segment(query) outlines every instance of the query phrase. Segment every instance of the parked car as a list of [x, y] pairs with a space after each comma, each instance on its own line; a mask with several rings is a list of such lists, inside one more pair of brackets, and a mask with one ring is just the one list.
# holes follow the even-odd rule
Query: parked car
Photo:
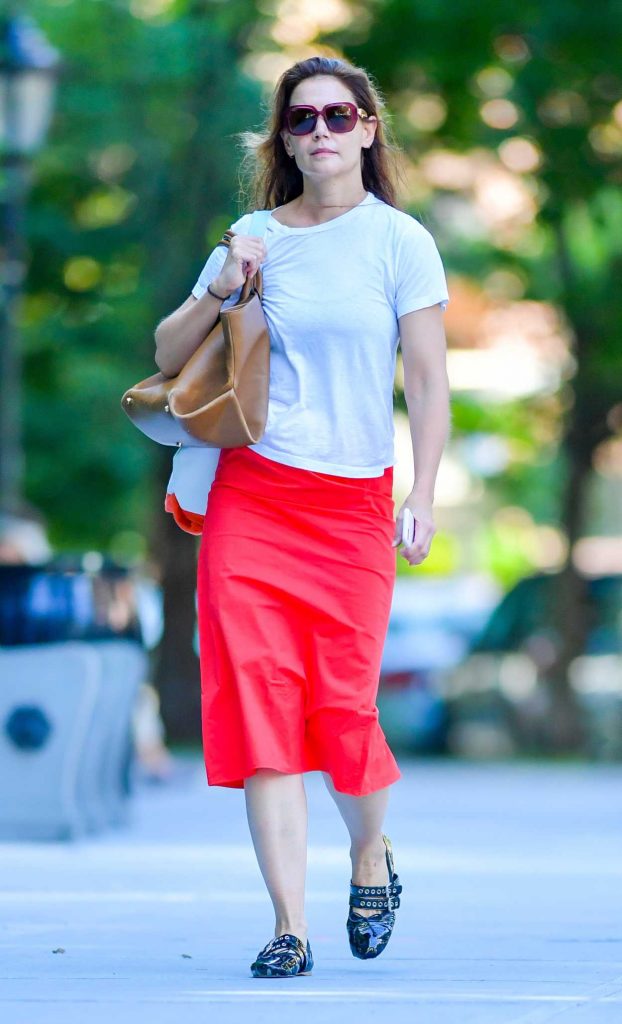
[[39, 566], [22, 564], [0, 565], [0, 647], [74, 640], [94, 640], [115, 637], [142, 641], [135, 584], [130, 572], [110, 562], [104, 562], [97, 569], [85, 570], [79, 557], [73, 558], [64, 556]]
[[[495, 608], [480, 634], [476, 636], [471, 648], [473, 652], [509, 651], [518, 650], [536, 636], [549, 635], [554, 640], [553, 605], [559, 573], [539, 573], [522, 579], [506, 594]], [[622, 575], [607, 575], [584, 580], [583, 611], [587, 626], [586, 654], [622, 653], [622, 632], [620, 628], [620, 617], [622, 613]]]
[[442, 752], [446, 749], [447, 719], [446, 703], [439, 682], [447, 671], [463, 659], [474, 636], [481, 630], [498, 598], [498, 587], [487, 578], [471, 574], [446, 578], [413, 578], [397, 577], [387, 635], [383, 652], [378, 699], [381, 724], [392, 747], [413, 752]]
[[[542, 672], [554, 658], [561, 640], [554, 611], [559, 575], [552, 573], [538, 573], [520, 580], [500, 601], [479, 633], [474, 637], [464, 660], [446, 672], [443, 685], [449, 715], [448, 742], [450, 749], [460, 754], [510, 754], [521, 751], [546, 749], [547, 720], [551, 712], [549, 693], [542, 681]], [[595, 756], [622, 756], [622, 574], [583, 579], [582, 614], [587, 632], [583, 652], [570, 665], [569, 682], [584, 713], [587, 730], [587, 750]]]

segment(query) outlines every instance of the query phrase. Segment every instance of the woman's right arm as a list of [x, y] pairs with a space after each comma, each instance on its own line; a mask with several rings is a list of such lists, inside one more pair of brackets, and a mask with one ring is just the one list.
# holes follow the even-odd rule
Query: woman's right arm
[[[160, 322], [155, 332], [156, 351], [155, 358], [156, 365], [165, 376], [170, 377], [176, 376], [213, 327], [218, 317], [222, 302], [206, 291], [202, 298], [198, 299], [192, 295], [176, 310]], [[217, 290], [215, 281], [213, 287]]]
[[[203, 341], [218, 319], [222, 301], [206, 291], [200, 299], [192, 295], [176, 310], [158, 324], [155, 333], [156, 350], [155, 361], [162, 373], [169, 378], [177, 375], [190, 357]], [[247, 276], [253, 276], [266, 255], [266, 248], [262, 239], [254, 236], [236, 235], [230, 242], [225, 261], [219, 274], [209, 282], [216, 293], [227, 297], [242, 286]]]

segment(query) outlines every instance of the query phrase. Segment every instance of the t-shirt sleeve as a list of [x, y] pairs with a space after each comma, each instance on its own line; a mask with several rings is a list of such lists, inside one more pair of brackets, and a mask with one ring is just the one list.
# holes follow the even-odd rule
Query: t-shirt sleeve
[[420, 222], [410, 217], [410, 222], [402, 233], [397, 248], [396, 273], [396, 314], [398, 318], [407, 313], [439, 303], [443, 311], [446, 309], [449, 299], [444, 267], [433, 236]]
[[[227, 256], [227, 249], [225, 245], [218, 245], [211, 252], [192, 290], [192, 295], [199, 300], [205, 294], [208, 285], [219, 275]], [[231, 225], [230, 229], [236, 233], [243, 234], [250, 225], [251, 214], [247, 214]], [[241, 287], [226, 300], [226, 304], [234, 304], [238, 301], [241, 291]]]

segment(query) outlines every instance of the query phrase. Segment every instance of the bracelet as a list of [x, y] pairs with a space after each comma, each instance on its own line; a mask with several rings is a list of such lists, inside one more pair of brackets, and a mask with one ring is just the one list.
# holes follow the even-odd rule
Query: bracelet
[[207, 292], [214, 297], [215, 297], [221, 301], [224, 301], [230, 297], [229, 295], [225, 296], [222, 296], [213, 291], [209, 283], [207, 287]]

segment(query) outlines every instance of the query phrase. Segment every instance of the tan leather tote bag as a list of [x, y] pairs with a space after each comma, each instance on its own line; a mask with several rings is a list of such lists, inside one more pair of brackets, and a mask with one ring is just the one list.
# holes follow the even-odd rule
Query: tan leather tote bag
[[[205, 445], [223, 448], [258, 443], [265, 429], [268, 408], [270, 340], [262, 305], [262, 276], [259, 268], [254, 277], [246, 279], [238, 303], [221, 310], [218, 320], [176, 377], [170, 378], [159, 372], [138, 383], [124, 393], [121, 405], [137, 428], [153, 440], [164, 445]], [[228, 245], [234, 233], [228, 230], [219, 244]]]

